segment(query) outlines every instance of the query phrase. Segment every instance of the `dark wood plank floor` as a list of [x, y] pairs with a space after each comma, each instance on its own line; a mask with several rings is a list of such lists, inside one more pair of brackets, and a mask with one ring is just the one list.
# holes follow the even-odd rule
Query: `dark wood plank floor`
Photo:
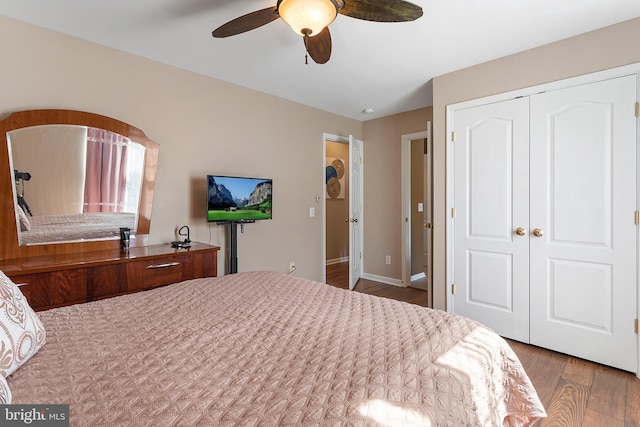
[[[537, 423], [535, 427], [640, 427], [640, 381], [634, 374], [511, 340], [507, 340], [518, 356], [536, 389], [542, 402], [549, 416]], [[404, 301], [425, 306], [427, 300], [425, 291], [412, 288], [401, 288], [364, 279], [360, 279], [356, 286], [355, 291]], [[347, 288], [348, 276], [348, 262], [327, 267], [327, 283], [342, 288]]]
[[[404, 301], [423, 306], [427, 306], [427, 291], [414, 288], [393, 286], [370, 280], [361, 278], [356, 285], [354, 290], [363, 293]], [[328, 284], [344, 289], [348, 289], [348, 284], [349, 262], [330, 265], [326, 269], [326, 279]]]

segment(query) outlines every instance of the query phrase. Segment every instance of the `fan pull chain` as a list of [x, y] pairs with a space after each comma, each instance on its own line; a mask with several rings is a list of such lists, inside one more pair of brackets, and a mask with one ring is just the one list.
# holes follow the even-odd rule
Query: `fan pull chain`
[[308, 48], [307, 50], [309, 36], [309, 32], [304, 32], [303, 39], [304, 37], [305, 53], [305, 65], [308, 65]]

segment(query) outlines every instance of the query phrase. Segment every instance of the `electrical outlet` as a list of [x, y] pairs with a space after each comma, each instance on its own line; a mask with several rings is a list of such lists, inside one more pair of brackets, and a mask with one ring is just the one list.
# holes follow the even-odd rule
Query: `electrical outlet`
[[386, 264], [389, 265], [391, 264], [391, 256], [387, 255], [386, 258]]
[[290, 261], [289, 266], [289, 272], [291, 272], [295, 271], [296, 268], [295, 263], [294, 261]]

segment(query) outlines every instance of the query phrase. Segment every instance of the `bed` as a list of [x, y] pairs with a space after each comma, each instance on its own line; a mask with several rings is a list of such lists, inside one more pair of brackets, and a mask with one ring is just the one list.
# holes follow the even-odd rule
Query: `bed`
[[546, 414], [530, 381], [509, 345], [491, 330], [471, 320], [456, 315], [411, 304], [335, 288], [328, 285], [276, 272], [247, 272], [216, 278], [196, 279], [130, 295], [40, 312], [36, 316], [46, 330], [45, 343], [6, 379], [13, 403], [36, 404], [70, 404], [71, 426], [271, 426], [288, 425], [325, 426], [528, 426]]
[[20, 241], [21, 245], [62, 242], [72, 240], [92, 240], [119, 237], [119, 227], [127, 227], [135, 230], [136, 214], [128, 212], [99, 212], [64, 215], [51, 215], [27, 217], [21, 209], [18, 212], [20, 228]]

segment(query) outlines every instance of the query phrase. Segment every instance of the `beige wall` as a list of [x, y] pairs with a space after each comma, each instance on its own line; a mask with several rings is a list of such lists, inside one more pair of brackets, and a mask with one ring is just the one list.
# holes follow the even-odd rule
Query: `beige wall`
[[326, 144], [326, 156], [330, 158], [340, 159], [344, 160], [345, 169], [344, 182], [344, 198], [340, 199], [336, 198], [326, 198], [326, 257], [327, 263], [337, 260], [349, 257], [349, 224], [344, 221], [349, 217], [349, 144], [327, 141]]
[[[273, 178], [274, 194], [274, 220], [246, 225], [238, 237], [239, 271], [263, 269], [288, 271], [289, 261], [296, 261], [296, 275], [318, 280], [322, 277], [321, 204], [316, 202], [316, 195], [324, 196], [320, 172], [324, 133], [362, 137], [363, 123], [111, 49], [5, 18], [0, 17], [0, 51], [4, 59], [0, 83], [0, 116], [4, 118], [14, 111], [43, 108], [75, 109], [111, 116], [144, 130], [149, 137], [161, 145], [149, 243], [166, 243], [176, 239], [175, 229], [183, 225], [190, 225], [192, 240], [224, 246], [224, 228], [204, 222], [207, 173], [247, 175]], [[315, 218], [309, 218], [309, 207], [316, 207]]]
[[[364, 231], [364, 271], [368, 274], [398, 281], [402, 280], [401, 244], [404, 227], [401, 202], [401, 136], [407, 134], [426, 131], [428, 121], [432, 120], [432, 107], [421, 109], [364, 122], [364, 207], [363, 211]], [[384, 264], [386, 255], [391, 255], [391, 265]]]
[[[87, 129], [83, 127], [59, 127], [53, 132], [51, 128], [35, 127], [11, 133], [11, 156], [14, 169], [31, 174], [31, 179], [24, 182], [24, 198], [34, 216], [51, 215], [67, 215], [78, 214], [83, 212], [86, 161]], [[21, 191], [23, 186], [19, 185]]]
[[445, 109], [447, 105], [563, 79], [619, 66], [640, 62], [640, 49], [634, 48], [634, 42], [640, 39], [640, 17], [613, 26], [478, 65], [434, 78], [433, 84], [434, 100], [434, 256], [434, 308], [445, 308], [446, 300], [446, 229], [446, 187], [446, 141], [445, 137], [446, 125]]

